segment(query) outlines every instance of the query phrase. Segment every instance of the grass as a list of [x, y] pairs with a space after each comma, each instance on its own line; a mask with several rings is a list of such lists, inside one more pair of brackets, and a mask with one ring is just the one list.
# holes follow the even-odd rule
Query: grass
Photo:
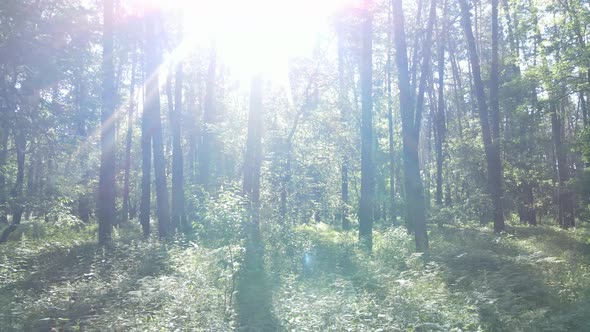
[[51, 329], [70, 331], [84, 330], [103, 331], [116, 330], [161, 331], [175, 327], [187, 330], [223, 331], [232, 329], [234, 315], [230, 300], [236, 267], [227, 254], [233, 250], [239, 255], [239, 248], [224, 247], [213, 249], [206, 249], [181, 240], [168, 244], [162, 244], [154, 240], [141, 240], [133, 234], [140, 234], [138, 229], [120, 229], [111, 248], [101, 249], [95, 243], [96, 228], [91, 226], [77, 231], [62, 229], [63, 234], [33, 239], [25, 235], [19, 242], [0, 247], [0, 331], [47, 331]]
[[[165, 244], [138, 238], [139, 230], [132, 226], [117, 230], [113, 247], [106, 249], [97, 248], [95, 241], [96, 229], [92, 226], [77, 228], [56, 228], [30, 222], [5, 246], [0, 247], [0, 331], [46, 331], [52, 328], [62, 331], [95, 331], [118, 330], [153, 331], [231, 331], [240, 326], [256, 330], [333, 331], [590, 331], [590, 230], [585, 227], [567, 231], [548, 226], [531, 227], [512, 226], [507, 233], [496, 237], [489, 228], [473, 226], [449, 226], [431, 229], [431, 251], [429, 257], [413, 254], [413, 239], [401, 227], [375, 233], [375, 247], [371, 257], [356, 249], [356, 234], [339, 232], [326, 225], [296, 227], [290, 230], [266, 227], [264, 254], [265, 271], [244, 267], [249, 257], [242, 246], [234, 244], [208, 248], [180, 238]], [[260, 314], [252, 297], [263, 292], [268, 293], [272, 316]]]

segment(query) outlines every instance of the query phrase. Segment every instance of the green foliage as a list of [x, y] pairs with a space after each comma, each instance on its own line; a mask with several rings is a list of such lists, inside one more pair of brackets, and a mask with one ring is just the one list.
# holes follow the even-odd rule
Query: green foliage
[[[113, 248], [101, 249], [95, 243], [96, 227], [89, 227], [79, 230], [32, 224], [27, 227], [21, 241], [0, 247], [0, 318], [3, 330], [48, 330], [54, 327], [60, 330], [126, 330], [159, 331], [174, 327], [193, 331], [230, 330], [235, 319], [232, 298], [235, 288], [235, 277], [244, 251], [239, 246], [225, 246], [212, 250], [179, 240], [171, 244], [163, 244], [153, 240], [141, 241], [132, 234], [138, 234], [138, 228], [120, 229]], [[33, 230], [37, 227], [45, 228], [43, 236], [37, 236]]]
[[437, 262], [425, 263], [420, 255], [412, 254], [412, 239], [402, 228], [393, 228], [375, 237], [375, 252], [373, 257], [366, 256], [362, 251], [353, 249], [348, 252], [349, 263], [346, 269], [336, 270], [333, 262], [342, 260], [342, 252], [330, 250], [340, 246], [339, 236], [335, 236], [330, 229], [304, 229], [307, 238], [316, 247], [317, 267], [320, 271], [311, 278], [301, 278], [293, 274], [285, 276], [282, 280], [282, 287], [275, 292], [275, 301], [276, 313], [286, 330], [315, 331], [319, 330], [346, 331], [449, 330], [460, 327], [469, 330], [477, 330], [477, 316], [474, 309], [461, 308], [462, 303], [446, 288], [442, 270]]
[[[285, 233], [286, 225], [279, 225], [264, 232], [268, 290], [272, 291], [272, 309], [281, 330], [322, 331], [558, 331], [583, 330], [590, 322], [587, 313], [590, 303], [590, 229], [583, 227], [568, 231], [553, 227], [512, 227], [509, 234], [494, 235], [489, 228], [464, 225], [437, 227], [431, 231], [432, 249], [428, 256], [413, 253], [413, 237], [400, 227], [387, 229], [374, 235], [374, 253], [370, 256], [358, 248], [355, 232], [340, 232], [325, 224], [294, 227]], [[206, 331], [234, 330], [237, 326], [239, 276], [243, 269], [245, 250], [241, 245], [219, 245], [227, 236], [203, 242], [218, 245], [213, 250], [179, 238], [164, 244], [152, 239], [140, 240], [138, 225], [129, 224], [116, 230], [112, 247], [100, 248], [95, 243], [95, 226], [73, 226], [28, 222], [21, 226], [19, 240], [0, 247], [0, 321], [6, 330], [44, 330], [52, 328], [71, 330], [135, 330], [156, 331], [172, 329]], [[218, 207], [225, 201], [227, 209], [238, 211], [241, 205], [230, 195], [214, 204]], [[248, 283], [242, 287], [255, 287]]]
[[193, 195], [191, 200], [188, 202], [189, 220], [193, 220], [193, 228], [197, 235], [200, 241], [208, 246], [215, 247], [231, 244], [235, 245], [241, 243], [242, 239], [242, 224], [246, 214], [244, 198], [235, 190], [228, 190], [220, 193], [216, 196], [210, 196], [206, 194]]

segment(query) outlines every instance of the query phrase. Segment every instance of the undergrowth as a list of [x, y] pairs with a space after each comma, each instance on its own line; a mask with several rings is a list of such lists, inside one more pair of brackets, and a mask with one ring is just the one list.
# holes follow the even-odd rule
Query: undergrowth
[[51, 329], [69, 331], [111, 331], [115, 330], [160, 331], [179, 329], [189, 331], [217, 331], [232, 330], [235, 323], [235, 314], [232, 305], [236, 271], [238, 270], [242, 249], [238, 246], [230, 245], [212, 249], [205, 248], [180, 238], [170, 243], [161, 243], [154, 239], [142, 240], [133, 234], [140, 234], [139, 229], [120, 229], [115, 233], [113, 245], [106, 249], [98, 248], [95, 239], [96, 229], [92, 226], [75, 229], [46, 229], [44, 233], [52, 233], [51, 237], [36, 238], [28, 232], [36, 226], [26, 225], [19, 241], [0, 247], [0, 331], [47, 331]]
[[[548, 226], [530, 227], [512, 226], [506, 234], [496, 235], [488, 228], [476, 226], [455, 226], [435, 227], [430, 231], [431, 250], [428, 256], [413, 253], [413, 238], [402, 228], [394, 228], [374, 233], [374, 252], [370, 255], [358, 249], [355, 232], [340, 232], [325, 224], [293, 227], [264, 224], [264, 263], [273, 316], [273, 329], [289, 331], [585, 331], [590, 325], [590, 231], [584, 227], [567, 231]], [[239, 312], [249, 312], [239, 300], [239, 291], [247, 292], [249, 284], [238, 286], [245, 255], [243, 244], [237, 239], [191, 240], [180, 237], [165, 243], [152, 239], [140, 239], [137, 226], [122, 227], [115, 231], [113, 245], [106, 249], [99, 248], [95, 241], [95, 226], [56, 227], [29, 221], [8, 244], [0, 247], [0, 331], [46, 331], [53, 328], [59, 331], [101, 331], [120, 330], [143, 331], [226, 331], [239, 329]]]

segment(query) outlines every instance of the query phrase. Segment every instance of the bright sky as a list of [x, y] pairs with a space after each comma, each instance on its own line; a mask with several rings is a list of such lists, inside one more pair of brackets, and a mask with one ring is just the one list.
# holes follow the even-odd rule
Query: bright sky
[[[194, 45], [209, 46], [213, 37], [218, 47], [218, 51], [224, 63], [229, 66], [239, 75], [249, 75], [256, 71], [260, 71], [270, 79], [283, 79], [287, 72], [287, 62], [290, 57], [311, 55], [319, 35], [328, 31], [333, 13], [339, 8], [357, 3], [359, 0], [130, 0], [138, 6], [153, 6], [165, 9], [181, 9], [184, 16], [184, 29], [185, 47], [189, 48]], [[179, 56], [183, 52], [179, 49]]]

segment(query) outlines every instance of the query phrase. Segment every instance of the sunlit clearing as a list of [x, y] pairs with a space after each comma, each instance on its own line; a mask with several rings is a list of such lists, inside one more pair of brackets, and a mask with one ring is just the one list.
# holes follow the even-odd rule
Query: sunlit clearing
[[[214, 40], [221, 60], [238, 76], [246, 77], [258, 72], [274, 81], [282, 81], [286, 79], [288, 58], [311, 56], [319, 38], [329, 32], [332, 14], [340, 8], [359, 2], [352, 0], [252, 0], [248, 1], [232, 0], [130, 0], [136, 8], [147, 9], [180, 10], [184, 17], [184, 40], [182, 48], [187, 49], [194, 45], [209, 47]], [[181, 52], [176, 52], [175, 57], [182, 56]]]

